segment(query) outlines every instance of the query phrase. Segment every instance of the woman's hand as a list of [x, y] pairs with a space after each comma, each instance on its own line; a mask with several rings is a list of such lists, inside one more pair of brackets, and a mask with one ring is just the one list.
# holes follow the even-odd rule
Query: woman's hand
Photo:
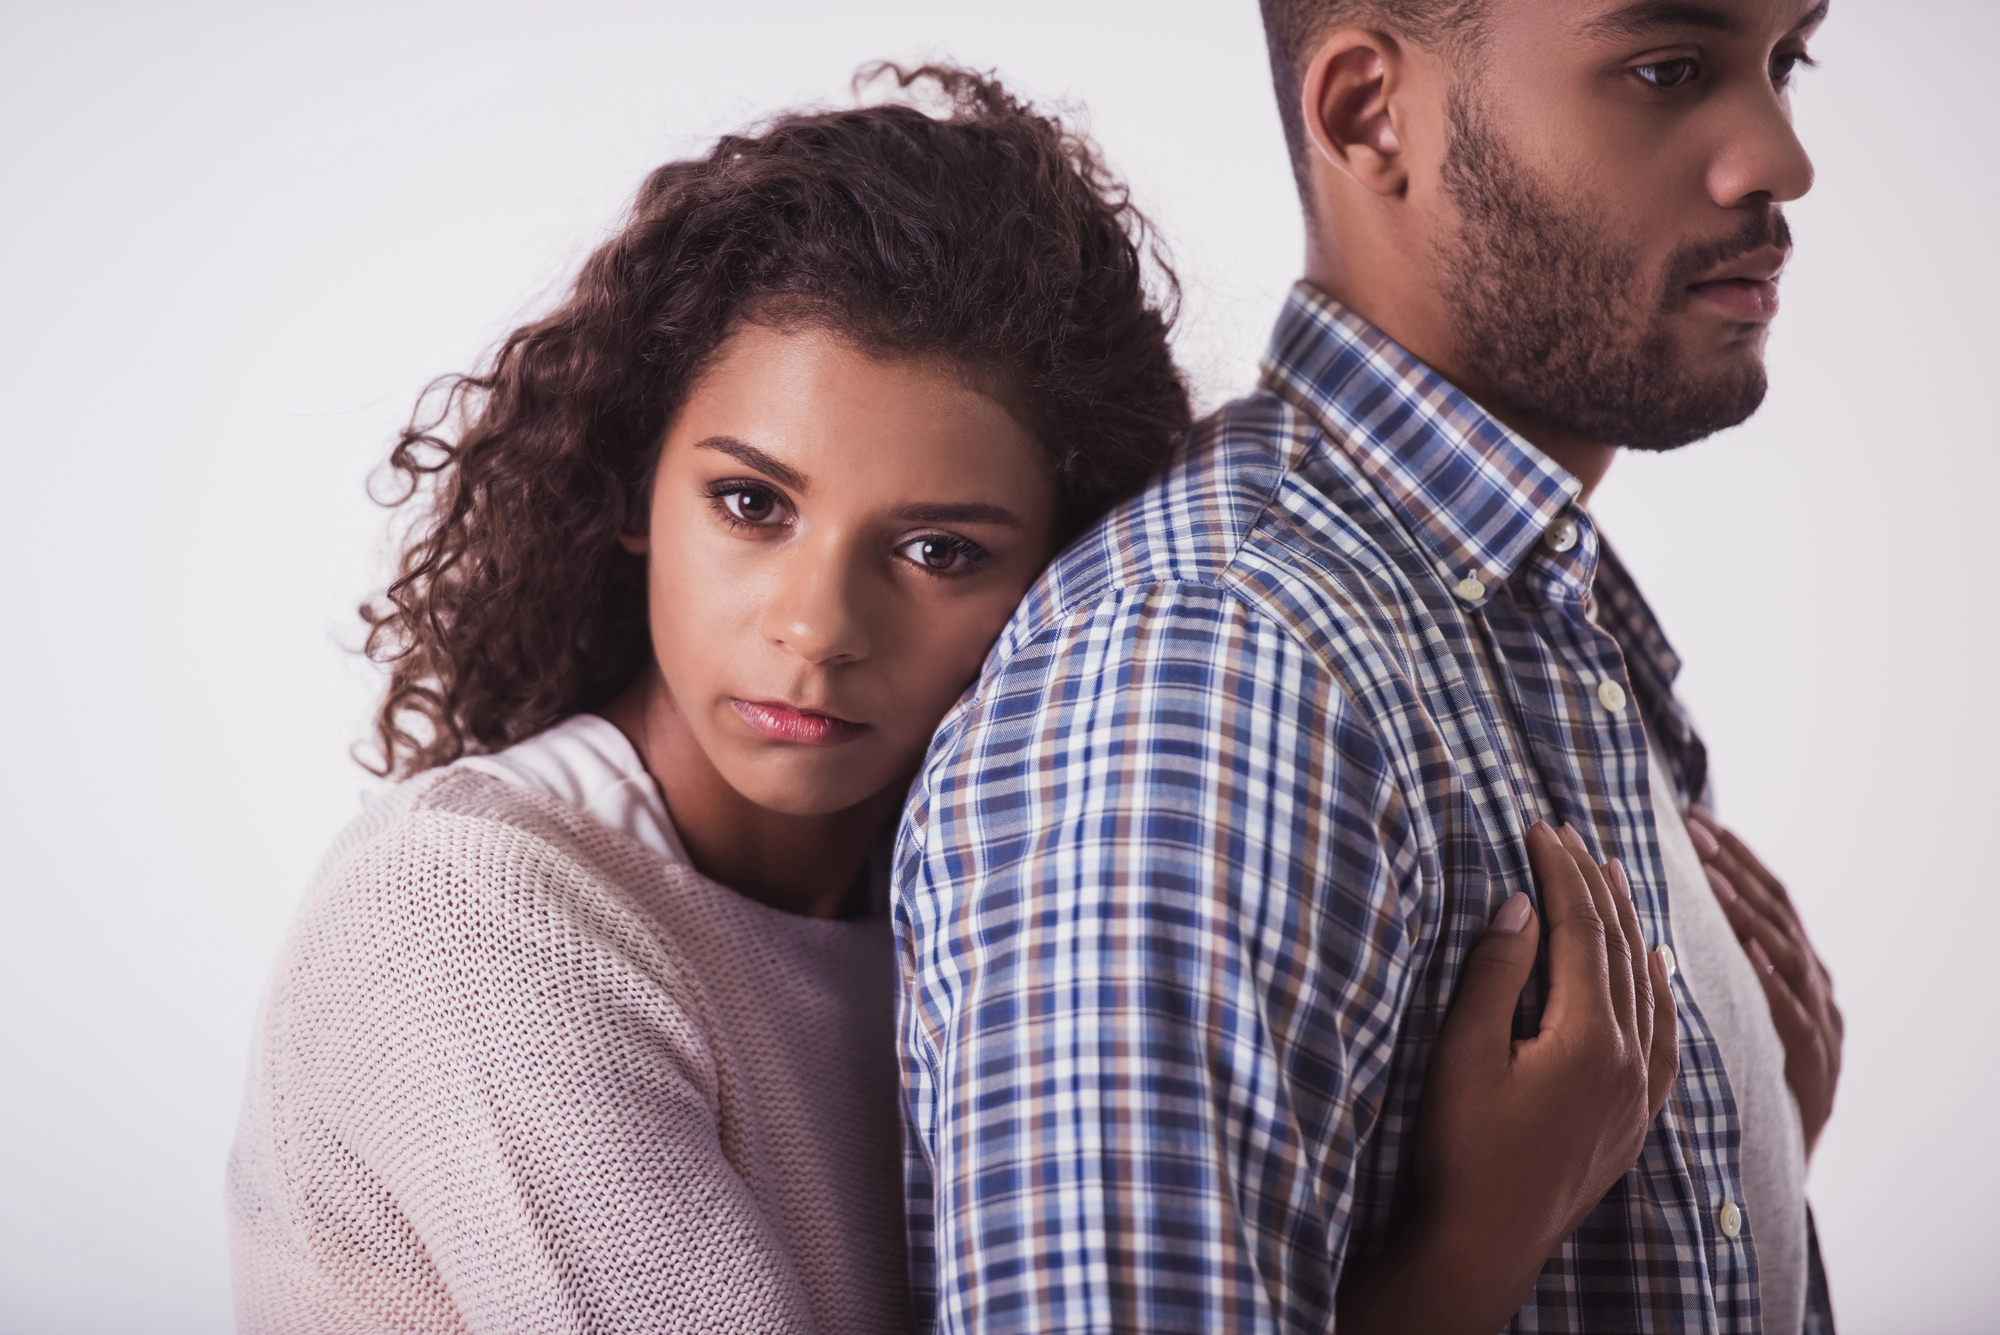
[[1809, 1157], [1831, 1113], [1841, 1065], [1845, 1021], [1834, 999], [1830, 976], [1811, 943], [1784, 887], [1733, 833], [1728, 832], [1704, 807], [1693, 807], [1687, 828], [1727, 919], [1754, 966], [1786, 1053], [1785, 1078], [1800, 1108], [1806, 1151]]
[[1635, 1161], [1677, 1072], [1675, 1012], [1663, 964], [1644, 947], [1621, 867], [1594, 865], [1574, 830], [1558, 834], [1539, 821], [1527, 834], [1528, 850], [1549, 919], [1548, 998], [1536, 1038], [1512, 1040], [1513, 1011], [1535, 962], [1540, 935], [1529, 897], [1518, 893], [1504, 904], [1469, 959], [1431, 1059], [1418, 1133], [1419, 1209], [1392, 1250], [1344, 1280], [1337, 1301], [1341, 1331], [1493, 1332], [1502, 1327], [1526, 1297], [1546, 1260]]

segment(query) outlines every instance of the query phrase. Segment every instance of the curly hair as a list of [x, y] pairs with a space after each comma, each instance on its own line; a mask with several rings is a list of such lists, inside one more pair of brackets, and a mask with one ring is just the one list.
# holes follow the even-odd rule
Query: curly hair
[[1004, 398], [1047, 451], [1058, 477], [1063, 536], [1072, 535], [1164, 465], [1190, 422], [1187, 391], [1167, 346], [1180, 290], [1145, 221], [1086, 138], [1011, 96], [992, 78], [949, 66], [864, 68], [855, 87], [888, 72], [901, 90], [925, 80], [943, 95], [943, 115], [896, 103], [779, 117], [757, 134], [724, 136], [706, 157], [662, 165], [647, 178], [621, 230], [594, 253], [554, 312], [509, 334], [480, 373], [444, 377], [427, 388], [387, 462], [414, 514], [392, 584], [359, 611], [368, 626], [364, 649], [391, 677], [375, 721], [376, 773], [403, 776], [511, 744], [578, 712], [602, 709], [652, 663], [642, 564], [617, 539], [641, 524], [668, 424], [722, 344], [745, 320], [831, 329], [876, 356], [941, 356], [1004, 386]]

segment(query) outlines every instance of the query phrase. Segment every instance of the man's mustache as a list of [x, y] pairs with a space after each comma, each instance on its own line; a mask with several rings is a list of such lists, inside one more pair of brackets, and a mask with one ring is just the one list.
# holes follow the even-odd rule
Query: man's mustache
[[1772, 205], [1748, 216], [1734, 234], [1717, 240], [1690, 243], [1672, 252], [1665, 267], [1663, 302], [1671, 307], [1685, 299], [1687, 288], [1709, 271], [1764, 249], [1773, 247], [1789, 252], [1793, 245], [1791, 229], [1781, 209]]

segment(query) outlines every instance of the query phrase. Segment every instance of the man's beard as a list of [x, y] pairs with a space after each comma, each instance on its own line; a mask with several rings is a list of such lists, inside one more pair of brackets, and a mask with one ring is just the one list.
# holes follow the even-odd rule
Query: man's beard
[[1718, 265], [1766, 246], [1789, 246], [1789, 228], [1777, 208], [1758, 209], [1738, 232], [1725, 240], [1685, 245], [1668, 257], [1662, 288], [1641, 290], [1638, 251], [1618, 245], [1586, 211], [1567, 208], [1529, 176], [1458, 89], [1449, 106], [1451, 136], [1442, 172], [1443, 187], [1460, 211], [1464, 226], [1455, 246], [1444, 251], [1445, 292], [1459, 331], [1458, 362], [1512, 409], [1590, 441], [1649, 450], [1670, 450], [1746, 420], [1761, 403], [1768, 384], [1760, 355], [1749, 349], [1731, 364], [1699, 375], [1680, 363], [1667, 316], [1690, 298], [1687, 285]]

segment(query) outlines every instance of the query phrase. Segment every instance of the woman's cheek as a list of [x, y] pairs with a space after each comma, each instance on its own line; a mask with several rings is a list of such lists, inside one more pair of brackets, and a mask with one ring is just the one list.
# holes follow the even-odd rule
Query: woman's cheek
[[759, 623], [764, 586], [772, 574], [767, 554], [757, 545], [716, 529], [714, 522], [683, 522], [666, 542], [655, 547], [656, 558], [650, 573], [652, 587], [650, 602], [656, 618], [656, 642], [664, 629], [691, 645], [701, 645], [718, 654], [726, 654], [725, 645]]
[[1017, 606], [1019, 599], [1009, 587], [979, 599], [966, 601], [949, 620], [949, 636], [943, 637], [930, 656], [939, 666], [933, 691], [929, 695], [939, 701], [940, 713], [949, 707], [976, 677], [988, 653]]

